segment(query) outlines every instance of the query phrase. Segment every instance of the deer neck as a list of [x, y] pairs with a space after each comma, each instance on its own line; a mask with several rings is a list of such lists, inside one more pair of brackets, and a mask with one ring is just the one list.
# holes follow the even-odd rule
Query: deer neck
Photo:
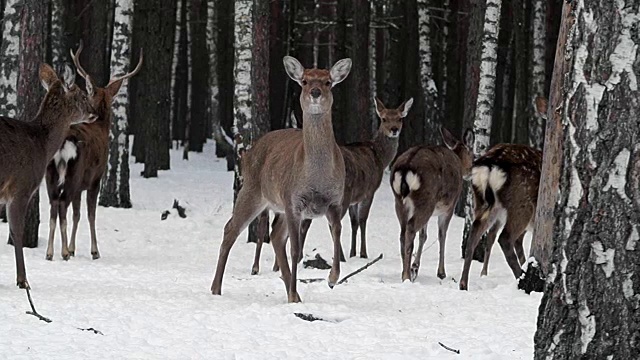
[[44, 147], [48, 158], [52, 158], [55, 153], [59, 148], [67, 134], [71, 123], [71, 117], [72, 115], [64, 106], [60, 107], [60, 100], [48, 97], [43, 103], [37, 115], [32, 121], [33, 125], [41, 128], [46, 135], [44, 137]]
[[305, 171], [309, 174], [316, 174], [320, 172], [327, 172], [327, 164], [333, 164], [334, 160], [334, 152], [337, 150], [330, 113], [320, 114], [309, 114], [305, 112], [303, 115], [304, 122], [303, 131], [303, 135], [305, 162]]
[[378, 160], [381, 164], [383, 168], [387, 167], [391, 162], [396, 155], [398, 149], [399, 137], [392, 138], [385, 135], [382, 131], [378, 131], [375, 136], [373, 141], [374, 151]]

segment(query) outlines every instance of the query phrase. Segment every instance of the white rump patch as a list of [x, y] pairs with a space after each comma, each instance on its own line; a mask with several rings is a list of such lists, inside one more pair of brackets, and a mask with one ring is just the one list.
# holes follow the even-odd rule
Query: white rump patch
[[489, 177], [489, 168], [486, 166], [479, 166], [477, 167], [473, 167], [471, 176], [472, 180], [472, 184], [478, 189], [481, 194], [485, 192]]
[[492, 168], [489, 175], [489, 180], [488, 178], [489, 185], [494, 192], [496, 192], [501, 189], [505, 182], [506, 182], [506, 179], [507, 175], [502, 169], [495, 167], [493, 168]]
[[415, 191], [419, 189], [421, 185], [421, 183], [418, 175], [411, 171], [408, 171], [405, 179], [411, 191]]
[[404, 198], [403, 202], [405, 206], [405, 208], [407, 212], [407, 220], [409, 220], [413, 218], [415, 210], [415, 208], [413, 200], [409, 197], [405, 198]]
[[394, 191], [396, 195], [401, 195], [401, 187], [402, 175], [400, 171], [396, 171], [394, 175], [393, 185], [392, 186]]
[[[76, 158], [77, 158], [77, 146], [73, 142], [69, 141], [65, 141], [63, 147], [55, 153], [54, 157], [54, 161], [58, 172], [59, 178], [58, 185], [60, 186], [64, 185], [66, 176], [67, 162]], [[60, 166], [61, 162], [65, 162], [63, 166]]]

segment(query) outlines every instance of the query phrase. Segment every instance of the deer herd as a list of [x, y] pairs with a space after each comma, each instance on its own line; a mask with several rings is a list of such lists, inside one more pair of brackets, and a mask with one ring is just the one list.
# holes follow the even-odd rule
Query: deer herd
[[[306, 69], [294, 57], [286, 56], [283, 61], [287, 75], [301, 86], [300, 102], [303, 112], [303, 128], [271, 131], [258, 139], [241, 161], [243, 180], [231, 217], [225, 226], [211, 291], [215, 295], [221, 295], [223, 277], [230, 251], [242, 231], [257, 217], [265, 219], [268, 211], [275, 213], [270, 236], [276, 260], [273, 271], [280, 270], [289, 302], [299, 302], [297, 271], [309, 226], [314, 218], [326, 216], [333, 243], [333, 260], [328, 279], [330, 288], [337, 284], [340, 274], [340, 262], [346, 260], [341, 245], [342, 219], [348, 211], [351, 225], [350, 257], [368, 258], [366, 236], [367, 222], [375, 193], [381, 184], [386, 170], [391, 166], [389, 179], [400, 229], [399, 238], [403, 280], [415, 281], [419, 271], [428, 221], [433, 216], [437, 216], [439, 251], [438, 278], [445, 278], [445, 247], [447, 232], [465, 180], [469, 180], [474, 202], [474, 216], [459, 286], [463, 290], [467, 289], [472, 256], [482, 235], [488, 231], [482, 275], [486, 275], [492, 246], [499, 232], [498, 242], [515, 277], [520, 277], [524, 260], [523, 237], [534, 221], [542, 159], [542, 152], [524, 145], [498, 144], [474, 160], [474, 133], [468, 128], [460, 139], [442, 126], [440, 132], [444, 145], [416, 146], [397, 156], [398, 142], [403, 123], [413, 104], [413, 97], [394, 108], [387, 108], [380, 99], [375, 98], [375, 110], [380, 120], [379, 129], [370, 141], [341, 145], [336, 144], [331, 116], [333, 100], [332, 88], [344, 80], [351, 70], [351, 59], [341, 59], [330, 69]], [[58, 220], [62, 239], [61, 256], [65, 261], [74, 255], [80, 212], [81, 193], [87, 191], [87, 211], [91, 233], [91, 254], [94, 260], [100, 258], [95, 227], [97, 198], [108, 157], [112, 102], [123, 82], [140, 71], [143, 63], [142, 51], [136, 68], [129, 73], [110, 80], [104, 88], [98, 87], [80, 63], [81, 42], [78, 51], [70, 51], [78, 74], [85, 80], [85, 91], [76, 86], [74, 72], [67, 66], [62, 80], [48, 64], [41, 65], [39, 76], [46, 93], [36, 117], [29, 122], [0, 117], [0, 205], [7, 204], [10, 233], [14, 241], [18, 287], [29, 289], [22, 250], [25, 221], [28, 205], [44, 176], [50, 203], [50, 224], [46, 260], [52, 260], [54, 239]], [[71, 203], [73, 211], [73, 224], [70, 242], [67, 233], [67, 210]], [[260, 243], [257, 247], [252, 273], [259, 273]], [[546, 113], [546, 101], [537, 101], [538, 113]], [[269, 227], [264, 219], [258, 230], [265, 235]], [[286, 244], [290, 237], [290, 263], [287, 258]], [[414, 240], [419, 234], [419, 245], [414, 255]], [[356, 248], [360, 230], [360, 250]]]

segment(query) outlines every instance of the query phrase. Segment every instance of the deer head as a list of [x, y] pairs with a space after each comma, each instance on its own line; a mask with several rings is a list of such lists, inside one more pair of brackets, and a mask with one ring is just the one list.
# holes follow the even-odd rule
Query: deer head
[[374, 97], [376, 112], [381, 120], [379, 131], [390, 138], [397, 138], [400, 134], [403, 124], [403, 120], [407, 115], [413, 104], [413, 97], [403, 103], [396, 109], [387, 109], [383, 103], [376, 97]]
[[348, 58], [340, 60], [329, 70], [321, 69], [305, 69], [298, 60], [290, 56], [285, 56], [283, 60], [284, 66], [288, 76], [302, 87], [300, 98], [301, 106], [305, 112], [314, 115], [329, 113], [331, 110], [333, 99], [331, 89], [346, 78], [350, 71], [352, 63]]
[[[43, 105], [52, 99], [63, 99], [63, 102], [55, 102], [56, 108], [50, 110], [53, 112], [60, 112], [66, 109], [73, 112], [71, 116], [71, 124], [84, 123], [93, 123], [98, 117], [94, 108], [84, 92], [75, 84], [75, 75], [69, 66], [65, 66], [64, 81], [60, 80], [58, 76], [51, 66], [44, 64], [40, 64], [39, 75], [42, 85], [47, 92]], [[46, 107], [42, 106], [40, 112]]]
[[440, 131], [444, 144], [457, 155], [457, 157], [461, 160], [462, 170], [462, 174], [466, 181], [471, 177], [471, 170], [474, 158], [473, 153], [474, 134], [472, 129], [466, 129], [463, 136], [462, 141], [459, 140], [453, 136], [449, 130], [442, 126], [441, 125]]

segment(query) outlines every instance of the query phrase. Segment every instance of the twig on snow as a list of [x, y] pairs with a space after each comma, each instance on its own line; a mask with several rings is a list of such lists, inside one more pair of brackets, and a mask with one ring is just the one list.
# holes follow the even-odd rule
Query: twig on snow
[[343, 283], [351, 277], [363, 271], [383, 258], [383, 254], [381, 253], [378, 257], [373, 260], [357, 270], [351, 273], [335, 284], [339, 285]]
[[439, 345], [445, 349], [449, 351], [453, 352], [457, 354], [460, 354], [460, 350], [457, 350], [449, 347], [440, 342], [438, 342]]
[[93, 334], [105, 335], [102, 332], [91, 327], [92, 328], [76, 328], [82, 331], [89, 331], [95, 333]]
[[299, 279], [300, 282], [305, 284], [310, 283], [320, 282], [326, 280], [323, 278], [311, 278], [307, 279]]
[[41, 315], [36, 311], [35, 307], [30, 294], [30, 289], [26, 286], [26, 291], [29, 303], [32, 310], [33, 311], [26, 311], [27, 314], [32, 315], [43, 321], [47, 323], [51, 323], [53, 321], [52, 320]]
[[295, 316], [303, 320], [311, 322], [318, 321], [327, 321], [327, 320], [320, 318], [317, 317], [311, 314], [305, 313], [294, 313]]

